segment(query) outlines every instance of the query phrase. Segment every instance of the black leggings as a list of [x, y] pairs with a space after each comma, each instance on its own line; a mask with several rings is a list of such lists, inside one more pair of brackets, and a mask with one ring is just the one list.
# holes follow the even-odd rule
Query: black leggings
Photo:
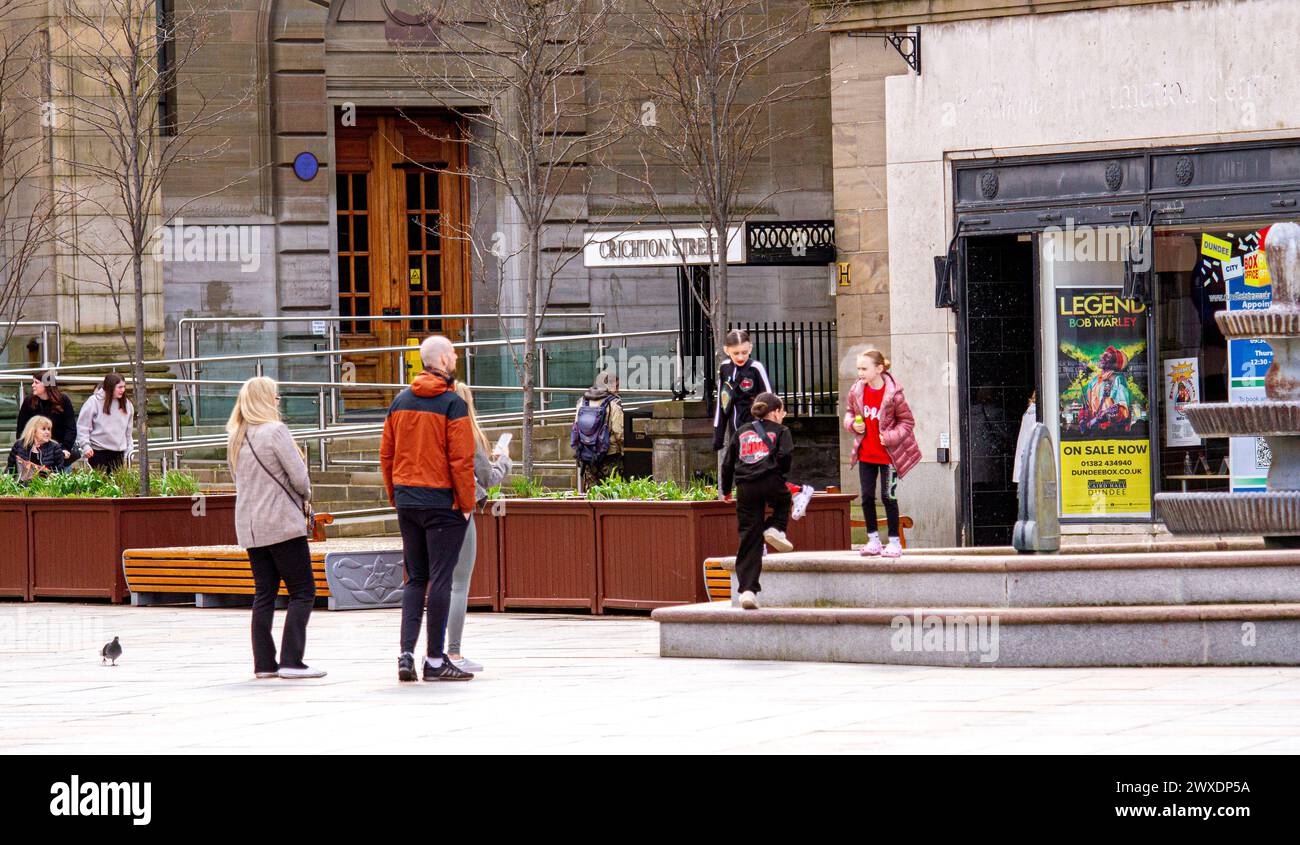
[[900, 538], [900, 523], [898, 503], [896, 496], [898, 476], [892, 465], [883, 465], [864, 462], [858, 462], [864, 518], [869, 534], [878, 530], [878, 520], [876, 508], [876, 486], [879, 479], [880, 497], [883, 501], [887, 520], [888, 537]]
[[[252, 613], [252, 642], [256, 672], [274, 672], [281, 668], [304, 668], [303, 658], [307, 625], [313, 608], [316, 588], [307, 538], [303, 536], [267, 546], [253, 547], [247, 550], [255, 585], [255, 595]], [[289, 594], [289, 598], [279, 662], [277, 662], [272, 627], [277, 595], [282, 580]]]
[[[758, 480], [738, 483], [736, 496], [739, 542], [735, 569], [740, 592], [750, 591], [761, 592], [759, 580], [762, 568], [763, 532], [771, 526], [783, 532], [787, 529], [792, 503], [791, 495], [779, 473], [772, 472]], [[764, 518], [767, 506], [772, 507], [772, 516]]]

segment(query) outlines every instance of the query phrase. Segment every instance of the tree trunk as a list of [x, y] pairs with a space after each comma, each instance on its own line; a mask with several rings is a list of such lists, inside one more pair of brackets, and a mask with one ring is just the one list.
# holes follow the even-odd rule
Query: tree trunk
[[137, 246], [132, 257], [135, 295], [135, 347], [132, 362], [134, 400], [138, 438], [137, 458], [140, 475], [140, 496], [150, 496], [149, 477], [148, 426], [147, 393], [145, 380], [144, 305], [143, 262], [142, 250]]
[[527, 287], [526, 300], [524, 372], [524, 391], [522, 415], [523, 457], [523, 471], [526, 478], [532, 479], [534, 472], [534, 420], [538, 353], [537, 342], [537, 322], [539, 274], [539, 228], [534, 227], [529, 230], [529, 242], [527, 252], [526, 283]]

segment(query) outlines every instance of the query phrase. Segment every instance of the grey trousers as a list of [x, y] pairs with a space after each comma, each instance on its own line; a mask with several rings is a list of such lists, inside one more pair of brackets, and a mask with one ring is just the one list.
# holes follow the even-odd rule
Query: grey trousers
[[466, 615], [469, 589], [477, 551], [476, 530], [472, 515], [466, 526], [466, 532], [452, 577], [451, 597], [446, 636], [446, 653], [451, 654], [461, 654], [461, 641]]

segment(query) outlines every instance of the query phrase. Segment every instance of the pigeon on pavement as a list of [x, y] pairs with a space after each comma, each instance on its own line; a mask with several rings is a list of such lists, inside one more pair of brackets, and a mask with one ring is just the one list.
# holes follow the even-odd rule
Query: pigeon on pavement
[[116, 664], [116, 660], [121, 656], [123, 651], [122, 647], [119, 643], [119, 639], [116, 635], [111, 642], [104, 645], [101, 651], [101, 666], [105, 660], [111, 660], [114, 667]]

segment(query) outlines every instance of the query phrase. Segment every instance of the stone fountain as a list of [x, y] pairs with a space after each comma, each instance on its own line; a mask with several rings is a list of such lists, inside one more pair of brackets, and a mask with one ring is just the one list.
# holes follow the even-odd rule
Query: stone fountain
[[1245, 404], [1207, 403], [1187, 405], [1185, 413], [1198, 435], [1203, 437], [1264, 436], [1273, 455], [1265, 492], [1164, 493], [1157, 496], [1158, 512], [1171, 532], [1178, 534], [1241, 534], [1263, 536], [1267, 546], [1283, 548], [1300, 547], [1300, 224], [1284, 223], [1272, 226], [1267, 233], [1265, 249], [1273, 287], [1271, 307], [1262, 310], [1220, 311], [1215, 315], [1221, 330], [1228, 339], [1266, 338], [1273, 350], [1273, 362], [1265, 377], [1266, 401]]

